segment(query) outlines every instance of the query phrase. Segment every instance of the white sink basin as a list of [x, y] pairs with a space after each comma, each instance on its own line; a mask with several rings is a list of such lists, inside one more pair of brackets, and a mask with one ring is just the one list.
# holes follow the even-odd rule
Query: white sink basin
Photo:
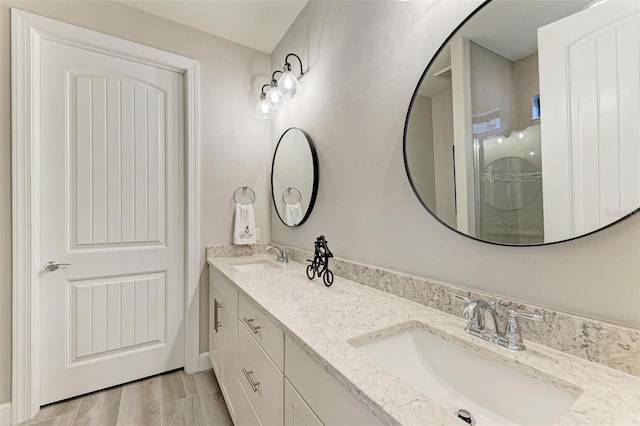
[[[444, 337], [417, 327], [412, 327], [398, 333], [382, 337], [372, 342], [357, 346], [360, 351], [443, 407], [454, 416], [457, 410], [463, 409], [471, 413], [477, 425], [546, 425], [554, 423], [573, 403], [582, 392], [574, 386], [506, 358], [494, 359], [471, 351], [460, 344], [448, 341]], [[534, 374], [545, 379], [532, 378]], [[460, 420], [460, 426], [467, 424]]]
[[255, 272], [269, 270], [273, 270], [281, 268], [281, 266], [266, 260], [257, 260], [255, 261], [247, 261], [230, 264], [233, 268], [240, 272]]

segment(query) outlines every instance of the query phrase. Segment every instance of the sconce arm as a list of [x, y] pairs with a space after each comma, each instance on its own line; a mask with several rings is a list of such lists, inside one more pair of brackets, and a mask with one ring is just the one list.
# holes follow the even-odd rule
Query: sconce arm
[[305, 75], [304, 74], [303, 65], [301, 59], [297, 54], [293, 53], [290, 53], [286, 56], [285, 61], [285, 68], [289, 68], [287, 69], [290, 70], [291, 65], [289, 62], [289, 56], [293, 56], [298, 59], [300, 67], [300, 73], [298, 78], [300, 78]]
[[272, 73], [272, 81], [276, 81], [275, 75], [277, 74], [275, 73], [279, 73], [283, 74], [283, 71], [277, 70]]

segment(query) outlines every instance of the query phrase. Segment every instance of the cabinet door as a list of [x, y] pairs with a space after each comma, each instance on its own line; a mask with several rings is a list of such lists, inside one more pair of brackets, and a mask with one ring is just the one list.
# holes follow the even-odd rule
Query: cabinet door
[[307, 404], [293, 387], [287, 379], [285, 379], [284, 400], [284, 426], [322, 426], [323, 424]]
[[307, 404], [311, 407], [323, 424], [327, 425], [372, 426], [384, 424], [379, 420], [368, 409], [332, 377], [329, 373], [290, 338], [285, 336], [285, 374], [287, 378]]
[[221, 297], [214, 287], [210, 284], [209, 289], [209, 357], [215, 374], [217, 378], [221, 378], [222, 366], [222, 332], [220, 326], [220, 317]]
[[223, 298], [221, 307], [218, 312], [220, 316], [222, 325], [218, 329], [220, 335], [221, 332], [222, 344], [222, 363], [223, 367], [219, 382], [224, 394], [230, 414], [233, 420], [236, 421], [237, 391], [237, 367], [238, 345], [238, 320], [236, 314]]

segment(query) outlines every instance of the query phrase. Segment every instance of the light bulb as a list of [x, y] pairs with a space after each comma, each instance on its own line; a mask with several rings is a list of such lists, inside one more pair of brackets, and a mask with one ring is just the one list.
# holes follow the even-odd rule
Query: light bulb
[[284, 95], [289, 98], [293, 98], [300, 90], [300, 84], [297, 78], [294, 76], [289, 67], [286, 63], [283, 73], [280, 78], [278, 82], [278, 86]]
[[259, 102], [256, 108], [256, 117], [262, 119], [269, 119], [274, 117], [276, 112], [272, 104], [268, 102], [264, 93], [261, 93]]
[[272, 80], [270, 88], [266, 95], [267, 101], [271, 103], [273, 107], [276, 111], [280, 109], [280, 107], [286, 103], [286, 99], [284, 95], [278, 86], [276, 81]]

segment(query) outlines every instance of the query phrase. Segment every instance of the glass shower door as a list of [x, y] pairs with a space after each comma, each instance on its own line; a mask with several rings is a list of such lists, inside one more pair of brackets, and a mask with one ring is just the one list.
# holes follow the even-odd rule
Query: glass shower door
[[508, 132], [475, 140], [476, 202], [476, 223], [478, 236], [482, 239], [504, 244], [528, 244], [543, 243], [544, 236], [542, 182], [540, 144], [540, 125], [534, 125], [525, 129]]

